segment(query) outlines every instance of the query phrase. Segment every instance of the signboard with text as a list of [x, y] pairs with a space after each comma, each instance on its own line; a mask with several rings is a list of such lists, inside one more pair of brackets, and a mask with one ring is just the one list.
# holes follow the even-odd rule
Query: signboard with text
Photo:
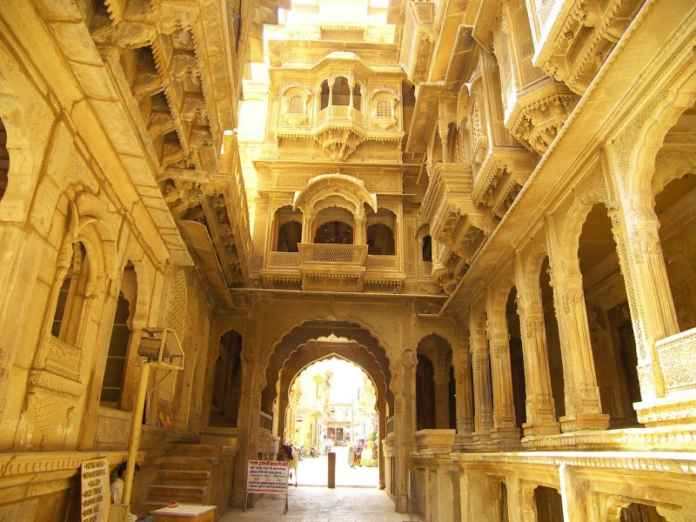
[[81, 468], [81, 522], [106, 522], [109, 516], [110, 496], [109, 465], [107, 459], [103, 458], [83, 462]]
[[288, 463], [283, 461], [250, 460], [248, 464], [247, 493], [259, 493], [275, 495], [287, 495], [288, 489], [288, 482], [289, 472]]

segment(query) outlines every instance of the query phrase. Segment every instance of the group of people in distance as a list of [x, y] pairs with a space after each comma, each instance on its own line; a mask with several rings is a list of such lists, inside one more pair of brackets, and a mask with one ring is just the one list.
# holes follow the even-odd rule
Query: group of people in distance
[[348, 462], [351, 468], [358, 466], [358, 467], [362, 466], [362, 454], [365, 447], [365, 439], [361, 439], [355, 444], [349, 446], [348, 457]]

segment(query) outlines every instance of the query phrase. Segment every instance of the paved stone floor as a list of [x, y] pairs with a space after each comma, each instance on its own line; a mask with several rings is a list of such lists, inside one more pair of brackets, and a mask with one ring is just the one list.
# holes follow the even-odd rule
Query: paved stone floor
[[322, 487], [306, 487], [302, 486], [297, 488], [291, 487], [289, 493], [289, 510], [286, 516], [282, 515], [284, 499], [268, 497], [260, 500], [254, 508], [249, 509], [246, 513], [235, 510], [228, 512], [221, 518], [220, 522], [250, 521], [255, 522], [390, 522], [419, 521], [418, 517], [395, 513], [393, 504], [385, 492], [375, 488], [354, 488], [340, 487], [332, 490]]
[[[348, 461], [348, 447], [337, 447], [333, 450], [336, 452], [336, 486], [361, 487], [377, 487], [379, 483], [379, 469], [376, 467], [357, 467], [351, 468]], [[299, 462], [298, 477], [298, 484], [302, 486], [326, 486], [328, 482], [328, 465], [326, 456], [322, 456], [317, 458], [304, 458]]]

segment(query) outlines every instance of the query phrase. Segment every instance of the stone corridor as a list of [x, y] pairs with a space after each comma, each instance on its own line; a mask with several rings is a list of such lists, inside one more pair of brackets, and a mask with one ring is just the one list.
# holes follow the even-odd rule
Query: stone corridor
[[[342, 488], [330, 489], [318, 487], [299, 487], [290, 489], [288, 514], [283, 518], [284, 522], [388, 522], [421, 521], [416, 515], [394, 513], [393, 504], [385, 492], [376, 488]], [[259, 501], [256, 506], [245, 512], [238, 510], [230, 511], [221, 518], [220, 522], [231, 522], [241, 520], [253, 522], [270, 522], [278, 520], [283, 508], [282, 498], [268, 497]]]

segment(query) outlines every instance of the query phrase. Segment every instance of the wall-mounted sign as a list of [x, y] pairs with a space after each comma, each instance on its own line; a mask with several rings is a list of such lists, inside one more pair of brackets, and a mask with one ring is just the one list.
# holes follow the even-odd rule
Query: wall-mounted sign
[[107, 522], [109, 516], [110, 500], [109, 464], [106, 458], [83, 461], [81, 469], [81, 522]]

